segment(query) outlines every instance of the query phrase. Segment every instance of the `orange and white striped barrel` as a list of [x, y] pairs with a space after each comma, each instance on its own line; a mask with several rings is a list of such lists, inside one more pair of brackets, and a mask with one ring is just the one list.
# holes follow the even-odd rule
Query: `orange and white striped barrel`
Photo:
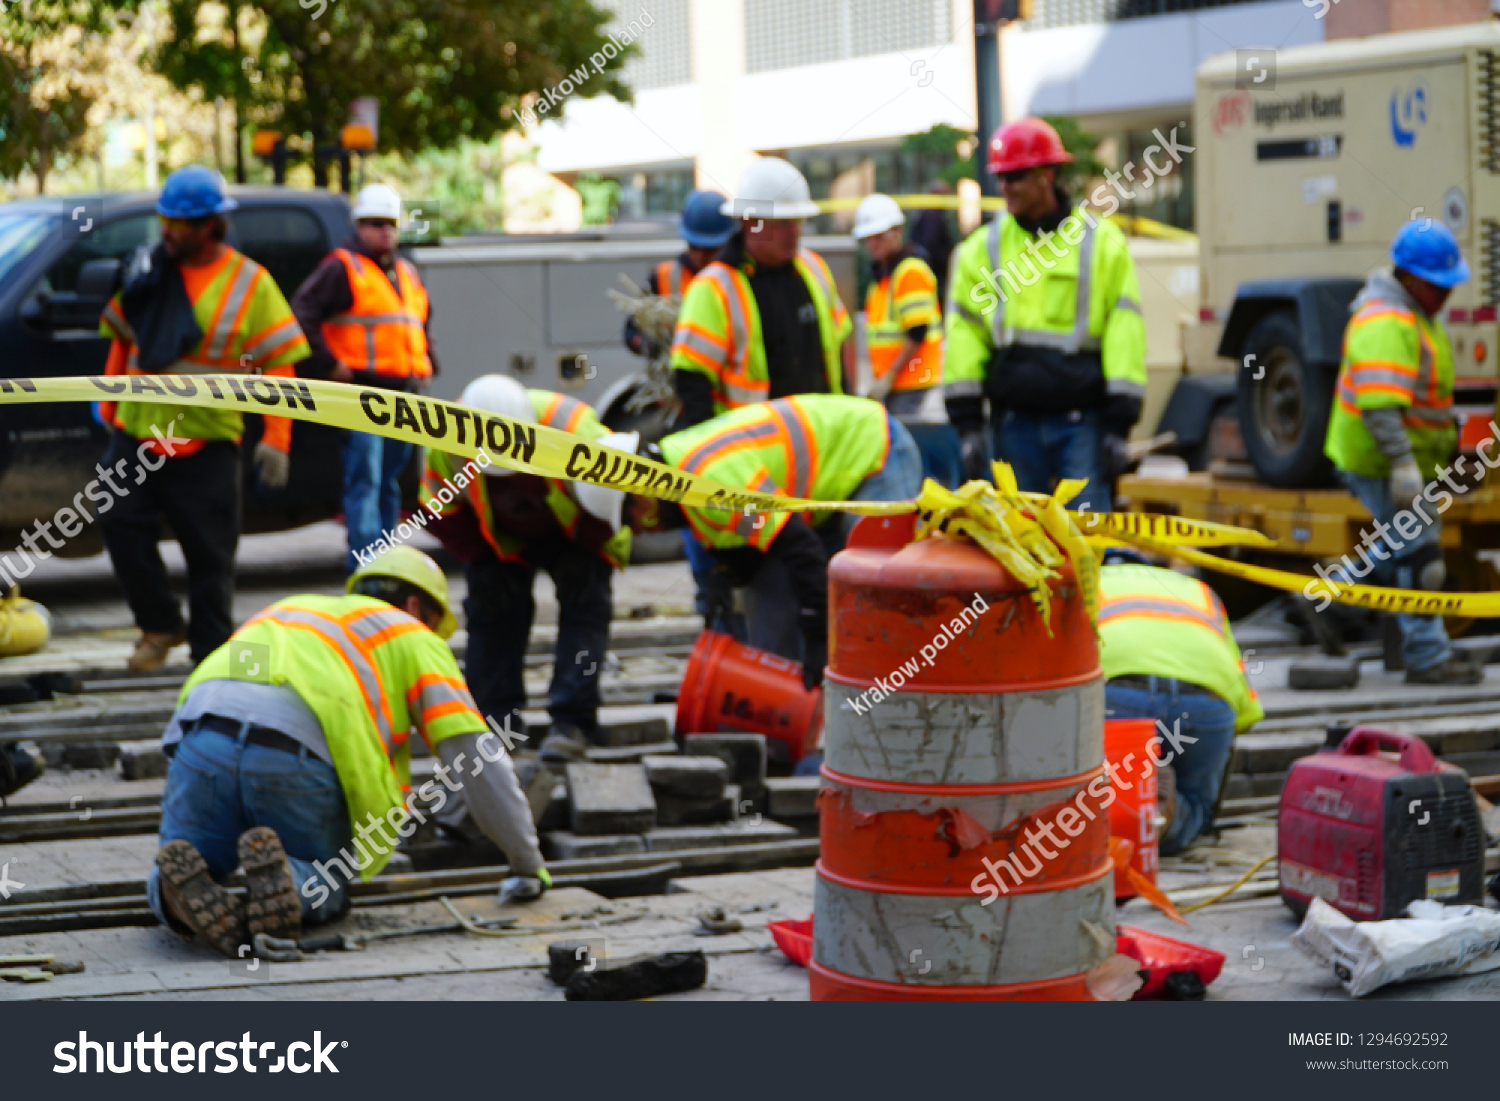
[[1103, 682], [1095, 633], [1070, 570], [1054, 585], [1050, 638], [1028, 591], [992, 557], [972, 545], [940, 537], [912, 543], [913, 517], [863, 520], [830, 568], [830, 663], [825, 679], [824, 788], [820, 796], [821, 853], [817, 871], [811, 989], [813, 999], [1048, 1000], [1087, 999], [1086, 975], [1115, 951], [1113, 876], [1108, 852], [1110, 784], [1103, 753]]

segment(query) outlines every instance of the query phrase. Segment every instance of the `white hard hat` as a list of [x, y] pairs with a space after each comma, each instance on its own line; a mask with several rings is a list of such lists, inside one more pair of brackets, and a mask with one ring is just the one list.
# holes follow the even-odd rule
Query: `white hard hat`
[[856, 210], [852, 236], [858, 239], [868, 238], [905, 224], [905, 216], [896, 201], [888, 195], [876, 193], [863, 198]]
[[[495, 374], [480, 376], [466, 386], [459, 399], [461, 405], [526, 423], [537, 423], [535, 408], [524, 386], [512, 377]], [[518, 472], [495, 463], [485, 472], [491, 476], [508, 476]]]
[[[586, 511], [609, 524], [612, 531], [619, 531], [622, 525], [623, 509], [626, 495], [624, 491], [580, 481], [574, 483], [575, 495], [579, 505]], [[639, 446], [640, 432], [611, 433], [593, 442], [598, 445], [610, 447], [635, 455]]]
[[374, 183], [364, 187], [357, 195], [351, 213], [355, 221], [366, 218], [388, 218], [399, 222], [401, 218], [401, 199], [395, 189], [384, 183]]
[[735, 197], [721, 206], [721, 213], [744, 219], [802, 219], [818, 215], [821, 211], [811, 199], [807, 181], [797, 169], [785, 160], [777, 157], [762, 157], [750, 165], [740, 176]]

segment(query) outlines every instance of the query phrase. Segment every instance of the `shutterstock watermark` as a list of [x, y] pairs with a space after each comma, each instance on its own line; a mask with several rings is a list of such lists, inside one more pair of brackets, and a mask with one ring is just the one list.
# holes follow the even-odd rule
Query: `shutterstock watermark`
[[[980, 593], [976, 593], [973, 599], [960, 614], [942, 626], [921, 649], [921, 657], [929, 668], [933, 666], [937, 654], [958, 638], [962, 632], [978, 620], [978, 616], [990, 608]], [[881, 702], [915, 676], [921, 667], [918, 658], [912, 657], [882, 678], [876, 678], [876, 684], [848, 701], [849, 706], [858, 714], [866, 714], [873, 705]]]
[[[591, 55], [588, 63], [579, 66], [556, 84], [536, 96], [535, 104], [524, 106], [517, 115], [527, 127], [536, 127], [540, 117], [561, 106], [563, 99], [587, 82], [591, 67], [595, 74], [602, 74], [606, 62], [618, 57], [623, 48], [639, 38], [645, 29], [654, 25], [654, 17], [642, 7], [639, 17], [633, 19], [618, 33], [610, 33], [606, 44]], [[326, 0], [312, 0], [322, 4]], [[305, 4], [308, 0], [298, 0]]]
[[[1307, 582], [1302, 591], [1305, 598], [1316, 603], [1315, 611], [1322, 612], [1346, 589], [1375, 571], [1381, 562], [1389, 562], [1410, 543], [1416, 543], [1458, 497], [1467, 493], [1473, 486], [1454, 480], [1453, 474], [1466, 475], [1471, 471], [1479, 473], [1479, 465], [1461, 453], [1402, 508], [1387, 523], [1375, 518], [1371, 527], [1362, 529], [1354, 550], [1363, 569], [1346, 552], [1335, 565], [1317, 564], [1313, 567], [1319, 578]], [[1478, 459], [1490, 470], [1500, 467], [1500, 450], [1490, 453], [1500, 439], [1500, 426], [1493, 420], [1489, 424], [1490, 436], [1480, 441], [1476, 449]], [[1444, 612], [1450, 599], [1436, 590], [1431, 594], [1432, 614]]]
[[[1109, 808], [1118, 797], [1118, 791], [1132, 790], [1135, 784], [1121, 778], [1143, 764], [1131, 750], [1118, 763], [1106, 761], [1105, 770], [1078, 793], [1070, 804], [1058, 810], [1051, 821], [1038, 821], [1024, 837], [1024, 843], [1013, 848], [1010, 856], [998, 861], [988, 857], [981, 859], [988, 872], [975, 875], [970, 888], [977, 895], [988, 895], [980, 905], [988, 906], [1013, 888], [1019, 888], [1042, 871], [1046, 861], [1053, 860], [1087, 829], [1087, 824]], [[1158, 736], [1147, 742], [1147, 755], [1156, 768], [1172, 764], [1185, 745], [1194, 743], [1199, 739], [1181, 733], [1179, 718], [1169, 727], [1157, 719]], [[1163, 754], [1159, 751], [1163, 739], [1172, 747]], [[1012, 881], [1008, 884], [1001, 872], [1008, 872]], [[1056, 851], [1047, 848], [1047, 842], [1056, 847]], [[1065, 836], [1058, 837], [1056, 830], [1061, 830]], [[1097, 812], [1092, 801], [1100, 803]]]
[[[89, 482], [73, 499], [72, 504], [59, 509], [51, 520], [37, 520], [20, 539], [26, 550], [11, 551], [19, 555], [22, 568], [11, 560], [10, 553], [0, 555], [0, 591], [8, 591], [19, 579], [29, 577], [35, 570], [37, 561], [45, 561], [53, 556], [53, 550], [61, 550], [66, 544], [54, 538], [51, 532], [54, 525], [64, 539], [77, 537], [88, 522], [113, 509], [116, 500], [130, 495], [130, 485], [142, 485], [148, 472], [155, 472], [171, 457], [176, 455], [176, 444], [186, 441], [163, 433], [153, 424], [151, 430], [165, 454], [154, 450], [152, 441], [143, 441], [137, 449], [137, 475], [132, 483], [120, 484], [115, 479], [126, 480], [129, 459], [122, 457], [108, 469], [96, 464], [97, 477]], [[86, 499], [97, 506], [97, 513], [91, 515], [82, 502]], [[51, 550], [38, 545], [38, 538], [44, 538]]]

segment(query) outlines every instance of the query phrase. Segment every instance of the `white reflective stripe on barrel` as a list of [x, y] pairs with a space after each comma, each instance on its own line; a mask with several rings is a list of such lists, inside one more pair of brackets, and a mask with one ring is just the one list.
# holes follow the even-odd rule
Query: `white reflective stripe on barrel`
[[1005, 895], [985, 907], [981, 896], [910, 895], [857, 891], [818, 875], [816, 884], [813, 958], [820, 965], [849, 976], [893, 983], [959, 986], [992, 986], [1032, 982], [1085, 973], [1113, 953], [1113, 943], [1105, 944], [1083, 923], [1093, 923], [1112, 943], [1115, 926], [1113, 869], [1107, 865], [1096, 879], [1068, 890]]
[[1103, 764], [1104, 683], [1102, 675], [1091, 682], [1065, 688], [1013, 693], [964, 693], [892, 692], [879, 702], [871, 702], [876, 692], [866, 687], [845, 685], [830, 677], [825, 680], [825, 762], [833, 771], [866, 779], [897, 782], [965, 785], [1038, 781], [1080, 775]]

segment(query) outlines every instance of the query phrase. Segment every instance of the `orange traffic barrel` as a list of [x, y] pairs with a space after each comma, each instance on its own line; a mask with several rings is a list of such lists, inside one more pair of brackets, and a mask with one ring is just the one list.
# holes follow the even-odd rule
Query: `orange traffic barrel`
[[[1129, 864], [1151, 883], [1156, 883], [1158, 863], [1156, 758], [1152, 754], [1152, 743], [1156, 736], [1156, 722], [1152, 719], [1108, 719], [1105, 724], [1105, 754], [1115, 777], [1116, 800], [1109, 809], [1111, 834], [1131, 842], [1134, 850]], [[1116, 870], [1115, 895], [1117, 900], [1132, 898], [1138, 893], [1131, 887], [1123, 870]]]
[[830, 662], [825, 678], [824, 766], [810, 983], [816, 1000], [1086, 1000], [1088, 971], [1114, 953], [1114, 900], [1103, 746], [1103, 682], [1095, 631], [1069, 566], [1053, 581], [1050, 637], [1028, 590], [985, 551], [945, 536], [913, 542], [914, 516], [862, 520], [830, 567]]
[[822, 690], [803, 687], [801, 664], [738, 642], [730, 636], [706, 630], [699, 638], [689, 658], [679, 693], [676, 722], [678, 734], [733, 732], [765, 734], [770, 760], [795, 763], [815, 748], [823, 725]]

